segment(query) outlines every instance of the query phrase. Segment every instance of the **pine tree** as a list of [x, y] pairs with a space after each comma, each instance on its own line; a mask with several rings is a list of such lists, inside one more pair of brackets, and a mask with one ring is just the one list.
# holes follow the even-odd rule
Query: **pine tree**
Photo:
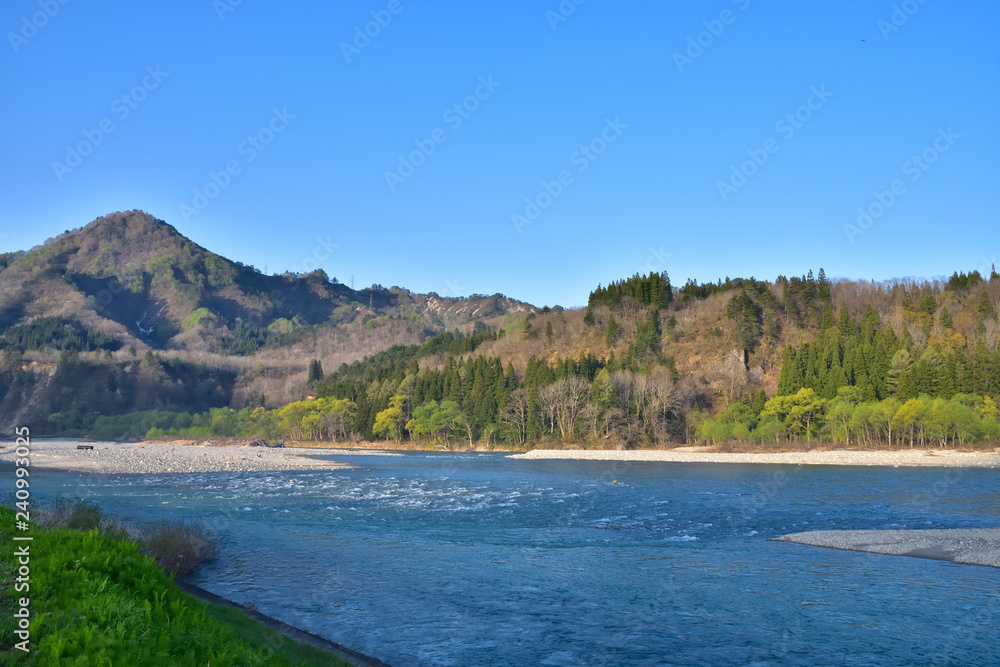
[[838, 330], [842, 338], [848, 338], [852, 336], [855, 331], [855, 325], [848, 312], [845, 306], [841, 306], [838, 315]]
[[942, 307], [941, 311], [939, 315], [939, 323], [944, 329], [948, 329], [952, 328], [953, 322], [947, 307]]
[[584, 316], [583, 321], [586, 326], [593, 326], [595, 323], [595, 319], [592, 307], [588, 305], [585, 312]]
[[821, 332], [826, 330], [834, 326], [835, 322], [831, 307], [827, 304], [824, 304], [821, 316], [820, 328]]
[[918, 307], [918, 312], [933, 316], [937, 310], [936, 301], [933, 292], [929, 290], [922, 291]]
[[609, 318], [608, 325], [607, 324], [605, 339], [606, 345], [609, 349], [613, 347], [618, 331], [618, 326], [612, 314]]
[[996, 317], [996, 313], [992, 303], [986, 291], [983, 291], [981, 295], [977, 310], [979, 317], [984, 321], [989, 321]]
[[779, 375], [777, 391], [777, 395], [788, 395], [794, 393], [803, 386], [803, 380], [796, 353], [793, 347], [789, 345], [786, 348], [782, 360]]
[[554, 344], [554, 333], [553, 328], [551, 322], [546, 322], [545, 335], [546, 345], [550, 347]]
[[320, 381], [324, 378], [324, 375], [321, 363], [318, 359], [314, 359], [310, 362], [308, 370], [307, 383], [311, 384]]
[[831, 295], [830, 283], [822, 266], [819, 270], [817, 282], [817, 296], [821, 299], [826, 300], [830, 299]]

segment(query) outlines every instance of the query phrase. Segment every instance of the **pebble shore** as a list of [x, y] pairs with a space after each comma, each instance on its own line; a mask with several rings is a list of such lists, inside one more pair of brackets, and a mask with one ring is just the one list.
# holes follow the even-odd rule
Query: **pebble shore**
[[900, 555], [995, 567], [1000, 567], [1000, 528], [992, 529], [936, 529], [914, 530], [855, 530], [813, 531], [784, 535], [773, 540], [830, 548], [893, 555]]
[[680, 448], [673, 450], [534, 450], [509, 456], [509, 458], [538, 460], [551, 459], [614, 461], [643, 461], [721, 463], [753, 463], [764, 464], [886, 466], [895, 467], [910, 466], [969, 467], [1000, 467], [1000, 451], [961, 452], [952, 450], [924, 450], [864, 451], [844, 450], [756, 453], [722, 453], [695, 451], [700, 448]]
[[[84, 472], [149, 474], [153, 473], [236, 472], [324, 469], [328, 470], [348, 468], [348, 464], [312, 458], [316, 456], [333, 456], [359, 453], [350, 450], [334, 448], [279, 448], [244, 446], [221, 446], [210, 443], [193, 443], [185, 441], [174, 443], [129, 443], [31, 439], [29, 458], [32, 466]], [[0, 443], [0, 461], [13, 463], [16, 457], [14, 442]], [[393, 455], [389, 452], [365, 451], [365, 455]], [[93, 450], [77, 450], [79, 444], [93, 446]]]

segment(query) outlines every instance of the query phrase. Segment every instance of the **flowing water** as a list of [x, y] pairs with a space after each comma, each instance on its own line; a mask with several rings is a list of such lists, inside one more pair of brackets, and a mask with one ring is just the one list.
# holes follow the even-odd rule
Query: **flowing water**
[[219, 537], [222, 557], [198, 571], [192, 582], [239, 603], [252, 602], [263, 613], [396, 665], [1000, 665], [1000, 569], [769, 542], [766, 538], [804, 530], [975, 527], [1000, 527], [1000, 470], [511, 460], [498, 455], [407, 453], [401, 456], [338, 456], [357, 467], [349, 470], [296, 472], [133, 475], [87, 475], [37, 471], [32, 497], [82, 496], [99, 502], [108, 513], [141, 522], [170, 518], [200, 521]]

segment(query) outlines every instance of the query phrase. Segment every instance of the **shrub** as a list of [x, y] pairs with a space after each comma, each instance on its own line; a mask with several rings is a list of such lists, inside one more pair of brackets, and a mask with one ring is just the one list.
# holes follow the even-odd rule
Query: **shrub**
[[155, 560], [161, 568], [182, 575], [192, 573], [200, 564], [214, 559], [217, 554], [217, 545], [204, 531], [197, 527], [181, 522], [165, 521], [157, 524], [145, 531], [142, 537], [142, 551]]

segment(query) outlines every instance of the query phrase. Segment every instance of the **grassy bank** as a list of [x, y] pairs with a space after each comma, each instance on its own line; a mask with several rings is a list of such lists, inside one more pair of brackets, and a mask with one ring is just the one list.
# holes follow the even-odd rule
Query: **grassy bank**
[[[43, 528], [33, 525], [29, 531], [15, 531], [15, 511], [0, 506], [0, 580], [4, 589], [0, 601], [0, 665], [210, 665], [220, 667], [227, 665], [350, 665], [330, 653], [298, 643], [231, 608], [205, 603], [181, 591], [166, 572], [132, 540], [110, 538], [94, 529], [86, 532], [65, 528]], [[13, 633], [17, 627], [15, 616], [21, 597], [30, 597], [30, 655], [13, 646], [21, 640]], [[30, 547], [29, 591], [15, 592], [14, 585], [20, 565], [14, 551], [27, 543]], [[13, 542], [14, 533], [32, 536], [32, 542]]]

